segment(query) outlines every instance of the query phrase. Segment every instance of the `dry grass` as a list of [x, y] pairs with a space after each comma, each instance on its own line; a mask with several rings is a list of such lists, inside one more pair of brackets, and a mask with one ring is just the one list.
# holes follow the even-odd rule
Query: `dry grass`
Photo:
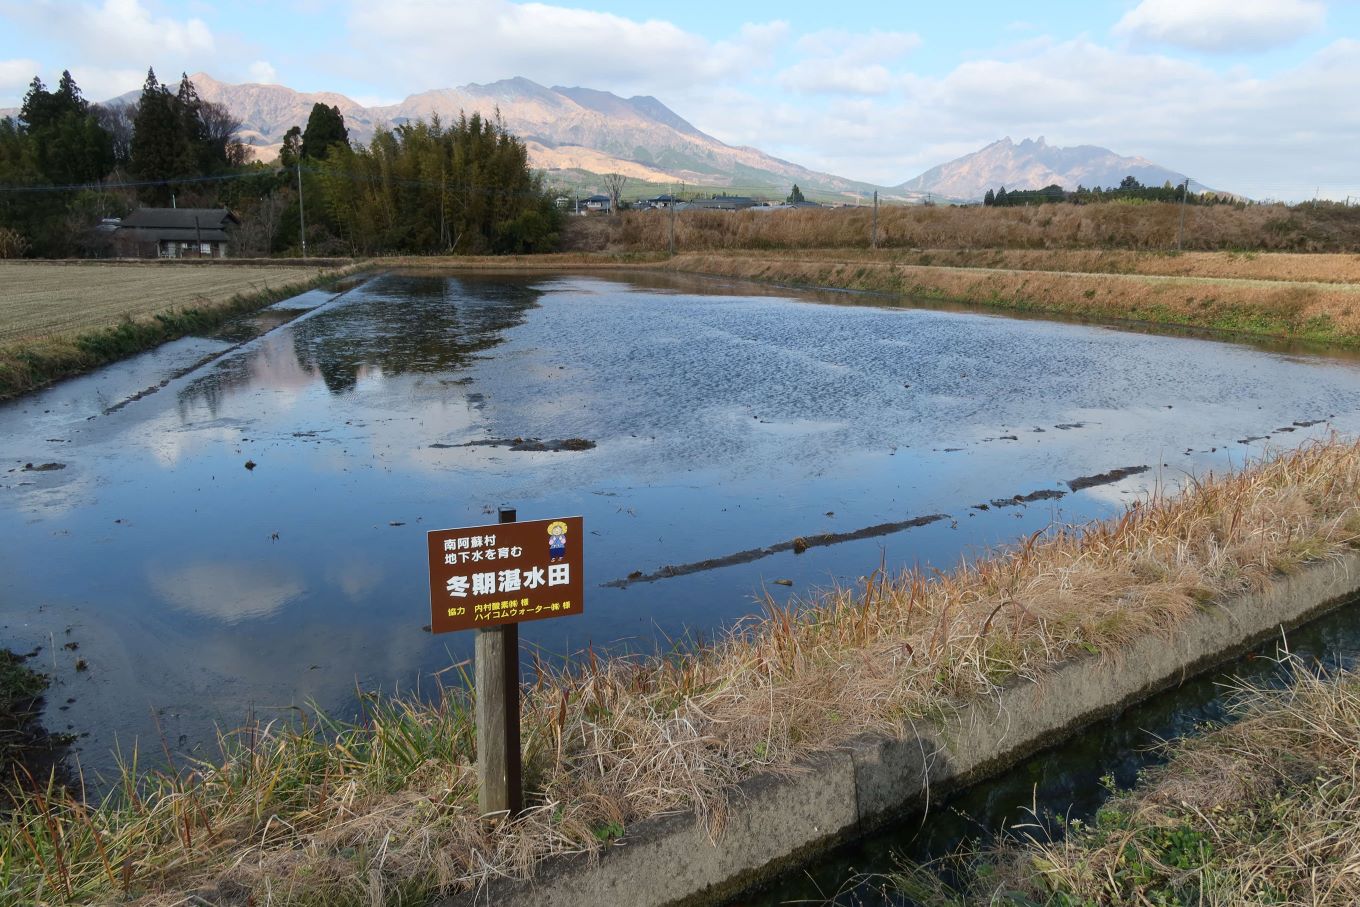
[[[1090, 827], [1079, 825], [1060, 843], [1011, 845], [1001, 850], [1001, 888], [1020, 889], [1040, 904], [1099, 904], [1308, 905], [1346, 907], [1360, 903], [1360, 706], [1360, 674], [1350, 673], [1327, 678], [1292, 660], [1295, 682], [1284, 690], [1241, 688], [1236, 693], [1240, 721], [1174, 747], [1171, 762], [1151, 773], [1137, 789], [1112, 801]], [[997, 883], [979, 886], [976, 899], [986, 903]]]
[[290, 286], [304, 285], [324, 272], [326, 268], [297, 265], [260, 266], [184, 263], [43, 262], [0, 260], [0, 344], [73, 336], [118, 324], [125, 319], [145, 318], [177, 308], [213, 306], [240, 295], [257, 294]]
[[847, 249], [774, 250], [762, 251], [734, 250], [723, 253], [731, 256], [787, 260], [811, 260], [852, 264], [873, 263], [927, 267], [1155, 276], [1239, 280], [1260, 283], [1282, 281], [1337, 285], [1360, 284], [1360, 255], [1339, 253], [1215, 252], [1159, 252], [1116, 250], [1044, 249], [996, 249], [899, 249], [887, 250]]
[[1360, 442], [1314, 443], [1233, 476], [1196, 482], [1179, 498], [1143, 500], [1117, 520], [1034, 536], [1010, 550], [940, 575], [877, 571], [853, 588], [838, 589], [746, 624], [713, 645], [672, 657], [620, 660], [583, 659], [570, 672], [545, 672], [523, 699], [524, 742], [532, 808], [514, 822], [484, 823], [476, 813], [470, 712], [465, 694], [453, 689], [432, 705], [372, 698], [366, 720], [345, 727], [320, 721], [257, 728], [227, 741], [221, 762], [182, 766], [179, 775], [128, 773], [124, 786], [98, 808], [34, 787], [0, 831], [0, 890], [21, 903], [130, 899], [146, 904], [182, 904], [187, 893], [236, 903], [375, 904], [475, 886], [499, 875], [524, 875], [549, 854], [588, 851], [630, 824], [667, 810], [695, 810], [719, 831], [733, 784], [762, 771], [796, 772], [800, 759], [867, 731], [895, 733], [911, 720], [938, 716], [1017, 677], [1039, 680], [1061, 661], [1095, 652], [1110, 655], [1147, 634], [1167, 634], [1205, 603], [1260, 586], [1277, 574], [1355, 547], [1360, 536]]
[[1184, 277], [925, 266], [821, 257], [811, 253], [800, 256], [749, 254], [694, 253], [677, 256], [663, 267], [673, 270], [792, 285], [854, 289], [1107, 320], [1130, 320], [1342, 343], [1360, 343], [1360, 285], [1197, 277]]
[[0, 401], [26, 393], [53, 381], [81, 373], [191, 333], [209, 331], [226, 320], [360, 270], [365, 265], [331, 261], [321, 265], [263, 267], [233, 263], [21, 262], [0, 262], [0, 282], [9, 288], [0, 299], [0, 338], [12, 338], [0, 344]]
[[[1109, 249], [1163, 251], [1175, 249], [1181, 211], [1174, 203], [1123, 202], [1082, 205], [1061, 204], [1019, 208], [885, 207], [879, 211], [879, 245], [886, 249]], [[1184, 249], [1204, 251], [1360, 252], [1360, 208], [1339, 206], [1225, 205], [1187, 208]], [[686, 251], [863, 248], [870, 246], [872, 210], [865, 208], [730, 212], [688, 211], [676, 215], [676, 248]], [[616, 217], [572, 218], [567, 231], [567, 244], [572, 250], [658, 252], [668, 249], [670, 218], [659, 212], [625, 212]]]

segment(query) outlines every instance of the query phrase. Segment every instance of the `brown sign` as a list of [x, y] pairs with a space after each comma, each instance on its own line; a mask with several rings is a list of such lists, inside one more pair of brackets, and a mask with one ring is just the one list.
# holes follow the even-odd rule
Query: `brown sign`
[[432, 531], [428, 535], [431, 599], [431, 630], [436, 633], [494, 626], [531, 620], [580, 614], [583, 606], [583, 520], [580, 516]]

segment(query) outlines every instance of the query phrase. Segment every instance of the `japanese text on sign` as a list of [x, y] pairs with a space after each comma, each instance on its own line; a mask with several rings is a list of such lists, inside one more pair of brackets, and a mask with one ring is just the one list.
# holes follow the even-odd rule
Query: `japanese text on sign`
[[583, 521], [581, 517], [563, 518], [428, 532], [431, 597], [431, 629], [436, 633], [581, 613], [583, 583]]

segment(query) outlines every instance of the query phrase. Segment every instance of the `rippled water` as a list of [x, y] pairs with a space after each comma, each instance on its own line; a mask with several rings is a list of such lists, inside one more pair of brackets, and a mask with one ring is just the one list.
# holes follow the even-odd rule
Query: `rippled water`
[[[90, 734], [79, 745], [86, 766], [105, 767], [113, 745], [164, 734], [172, 748], [204, 753], [214, 728], [309, 701], [344, 713], [357, 687], [410, 688], [471, 652], [470, 635], [429, 636], [425, 530], [491, 521], [497, 505], [514, 505], [523, 519], [582, 513], [588, 530], [586, 615], [524, 625], [521, 638], [547, 655], [566, 655], [589, 645], [650, 650], [759, 612], [762, 593], [778, 601], [863, 575], [880, 563], [942, 565], [1052, 523], [1108, 515], [1138, 492], [1337, 428], [1360, 430], [1360, 371], [1354, 358], [969, 312], [886, 304], [870, 297], [804, 294], [713, 282], [559, 275], [480, 277], [392, 272], [336, 297], [309, 292], [260, 317], [269, 331], [253, 341], [240, 325], [213, 338], [192, 338], [0, 408], [0, 624], [14, 648], [43, 647], [38, 661], [56, 675], [47, 724]], [[930, 524], [812, 548], [803, 554], [759, 551], [797, 537], [840, 536], [938, 514]], [[534, 452], [468, 442], [579, 439], [595, 442], [589, 451]], [[1073, 493], [1073, 479], [1143, 465], [1147, 471]], [[706, 561], [728, 564], [652, 581], [627, 581]], [[1013, 507], [993, 504], [1044, 489], [1063, 496]]]

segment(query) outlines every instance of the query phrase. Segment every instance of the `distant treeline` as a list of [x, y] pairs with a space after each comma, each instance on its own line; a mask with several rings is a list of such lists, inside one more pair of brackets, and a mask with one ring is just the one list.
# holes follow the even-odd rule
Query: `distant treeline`
[[1210, 192], [1186, 194], [1187, 188], [1185, 184], [1172, 185], [1168, 180], [1162, 187], [1146, 186], [1129, 174], [1115, 187], [1103, 188], [1099, 187], [1089, 188], [1079, 185], [1075, 191], [1069, 191], [1056, 184], [1035, 190], [1007, 190], [1003, 185], [997, 190], [988, 189], [983, 199], [983, 205], [1002, 207], [1036, 205], [1066, 202], [1078, 204], [1085, 204], [1124, 199], [1151, 201], [1184, 201], [1189, 204], [1211, 204], [1242, 203], [1238, 198]]
[[35, 76], [17, 116], [0, 120], [0, 258], [96, 256], [109, 253], [109, 232], [96, 229], [104, 219], [122, 217], [138, 206], [227, 207], [241, 220], [230, 250], [235, 257], [301, 254], [305, 227], [307, 252], [314, 255], [364, 255], [378, 253], [521, 252], [554, 248], [563, 217], [527, 163], [527, 149], [497, 121], [467, 116], [450, 125], [418, 122], [379, 132], [368, 146], [353, 146], [338, 108], [315, 104], [305, 126], [295, 126], [286, 134], [279, 160], [272, 164], [252, 163], [238, 135], [242, 125], [224, 106], [202, 100], [185, 74], [174, 91], [150, 70], [138, 100], [130, 104], [90, 105], [67, 71], [54, 91]]

